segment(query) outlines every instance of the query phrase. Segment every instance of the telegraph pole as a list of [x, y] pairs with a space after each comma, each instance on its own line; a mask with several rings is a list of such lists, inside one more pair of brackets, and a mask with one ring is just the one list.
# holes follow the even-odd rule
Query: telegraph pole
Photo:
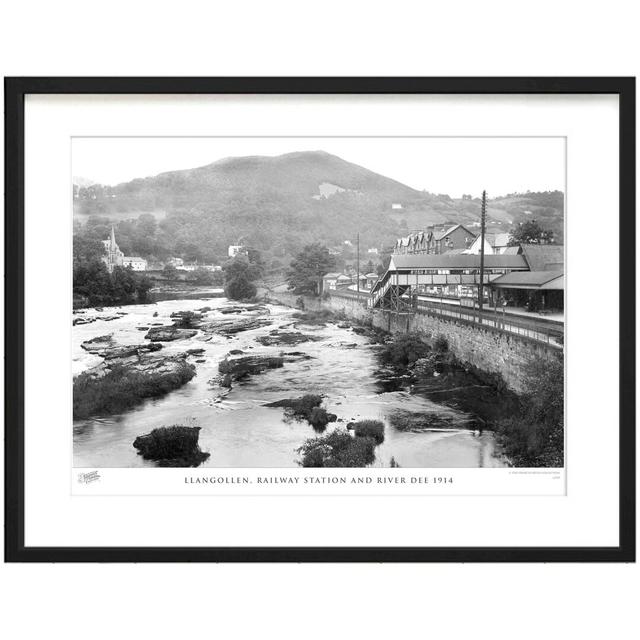
[[360, 289], [360, 250], [359, 235], [359, 231], [357, 234], [357, 291], [359, 295]]
[[482, 317], [484, 293], [483, 291], [484, 283], [484, 264], [485, 242], [486, 207], [486, 190], [483, 190], [482, 196], [481, 215], [481, 239], [480, 262], [480, 283], [478, 288], [479, 298], [479, 321], [482, 325]]

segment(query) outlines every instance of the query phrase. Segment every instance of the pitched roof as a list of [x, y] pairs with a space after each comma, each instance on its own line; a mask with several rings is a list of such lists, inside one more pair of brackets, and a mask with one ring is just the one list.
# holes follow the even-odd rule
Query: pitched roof
[[520, 253], [521, 252], [521, 248], [518, 244], [517, 246], [507, 246], [502, 253], [504, 255], [508, 254], [509, 255], [516, 255]]
[[[481, 255], [477, 254], [454, 254], [449, 252], [442, 254], [420, 254], [392, 255], [390, 266], [398, 270], [407, 269], [454, 269], [479, 268]], [[527, 269], [527, 263], [522, 255], [512, 255], [501, 254], [484, 256], [485, 268], [502, 268]]]
[[502, 275], [492, 281], [492, 285], [501, 286], [510, 286], [516, 288], [519, 286], [553, 289], [564, 289], [564, 282], [563, 271], [523, 271], [521, 272], [513, 272]]
[[434, 230], [434, 240], [441, 240], [447, 236], [458, 228], [462, 228], [473, 237], [475, 238], [476, 234], [468, 230], [467, 228], [460, 224], [456, 224], [443, 231], [441, 230], [438, 231]]
[[[485, 240], [492, 248], [499, 247], [503, 247], [507, 246], [510, 238], [510, 233], [485, 233]], [[475, 242], [479, 242], [481, 235], [482, 234], [478, 234], [475, 239]]]
[[523, 254], [531, 271], [542, 271], [563, 270], [564, 266], [564, 246], [560, 245], [521, 244]]
[[323, 276], [323, 279], [327, 279], [336, 278], [340, 276], [341, 274], [337, 272], [331, 272], [329, 273], [328, 273]]

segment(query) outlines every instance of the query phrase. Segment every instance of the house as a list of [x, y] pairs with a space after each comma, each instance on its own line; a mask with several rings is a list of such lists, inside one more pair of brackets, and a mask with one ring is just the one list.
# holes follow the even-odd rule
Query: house
[[347, 287], [353, 283], [353, 279], [349, 276], [344, 274], [340, 274], [336, 279], [336, 289], [343, 287]]
[[184, 260], [181, 258], [173, 257], [168, 260], [168, 264], [173, 266], [177, 268], [182, 268], [184, 265]]
[[407, 254], [443, 254], [450, 250], [459, 249], [465, 250], [469, 248], [476, 239], [476, 234], [470, 231], [462, 225], [458, 224], [445, 228], [431, 228], [425, 231], [420, 231], [413, 233], [407, 237], [398, 239], [394, 248], [393, 253], [398, 255]]
[[228, 248], [228, 257], [233, 258], [240, 254], [246, 254], [246, 250], [244, 246], [242, 245], [230, 245]]
[[429, 241], [430, 250], [429, 253], [442, 254], [452, 249], [465, 249], [469, 248], [477, 236], [461, 224], [458, 224], [441, 231], [434, 230]]
[[129, 267], [135, 271], [147, 271], [147, 262], [144, 258], [138, 257], [132, 257], [125, 256], [123, 259], [123, 267]]
[[371, 273], [366, 274], [366, 288], [368, 289], [372, 289], [378, 279], [378, 274], [376, 273], [371, 272]]
[[367, 254], [370, 255], [378, 255], [379, 252], [377, 248], [373, 247], [367, 250]]
[[365, 274], [359, 274], [356, 279], [356, 282], [359, 283], [359, 288], [361, 289], [365, 289], [366, 287], [367, 278]]
[[324, 275], [322, 281], [323, 279], [323, 286], [322, 288], [323, 292], [330, 290], [335, 290], [337, 283], [337, 278], [342, 274], [335, 272], [331, 272]]
[[[496, 255], [503, 254], [509, 246], [510, 237], [510, 233], [485, 233], [485, 242], [484, 249], [485, 255]], [[481, 235], [478, 235], [468, 249], [465, 250], [465, 253], [472, 254], [480, 254], [481, 242]]]
[[392, 203], [391, 205], [391, 209], [394, 210], [401, 210], [403, 209], [403, 205], [400, 203]]

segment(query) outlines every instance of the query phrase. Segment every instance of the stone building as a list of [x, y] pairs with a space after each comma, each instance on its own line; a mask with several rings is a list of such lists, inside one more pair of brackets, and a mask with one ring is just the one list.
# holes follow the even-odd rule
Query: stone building
[[432, 228], [425, 231], [420, 231], [403, 238], [397, 240], [393, 253], [397, 255], [412, 254], [432, 254], [436, 255], [443, 254], [449, 251], [460, 251], [468, 249], [472, 245], [476, 238], [475, 234], [462, 225], [457, 224], [446, 228]]
[[114, 227], [112, 226], [109, 239], [102, 241], [105, 248], [105, 255], [102, 256], [102, 260], [106, 265], [109, 272], [111, 274], [116, 266], [130, 268], [135, 271], [147, 271], [147, 261], [143, 258], [135, 256], [124, 256], [117, 243], [115, 237]]
[[124, 254], [119, 248], [116, 242], [114, 229], [112, 226], [109, 240], [104, 240], [103, 244], [107, 253], [101, 258], [106, 265], [109, 272], [111, 274], [116, 266], [123, 266], [124, 258]]

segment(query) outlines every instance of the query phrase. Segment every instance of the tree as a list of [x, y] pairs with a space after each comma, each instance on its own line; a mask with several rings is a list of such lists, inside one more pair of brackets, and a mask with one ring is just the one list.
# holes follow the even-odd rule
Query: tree
[[239, 277], [225, 283], [225, 294], [227, 298], [235, 300], [244, 300], [253, 298], [257, 293], [257, 289], [254, 284], [243, 277]]
[[101, 258], [105, 253], [105, 248], [103, 244], [100, 240], [79, 236], [74, 236], [73, 245], [73, 254], [74, 264], [81, 262], [87, 262]]
[[554, 235], [553, 231], [542, 228], [534, 219], [520, 224], [511, 229], [510, 234], [509, 246], [515, 246], [521, 244], [551, 244], [554, 240]]
[[73, 295], [86, 298], [91, 305], [102, 306], [118, 304], [144, 303], [147, 299], [147, 295], [153, 284], [151, 280], [145, 275], [134, 272], [131, 268], [115, 267], [112, 273], [109, 273], [105, 264], [100, 258], [87, 261], [75, 261], [73, 271]]
[[252, 298], [256, 295], [257, 290], [253, 282], [260, 274], [260, 268], [251, 262], [247, 256], [240, 254], [231, 260], [227, 261], [223, 267], [224, 275], [224, 283], [225, 294], [227, 298], [237, 300]]
[[261, 252], [251, 247], [247, 247], [246, 251], [250, 266], [250, 272], [254, 280], [259, 278], [263, 275], [265, 268], [265, 264]]
[[178, 275], [178, 271], [176, 267], [172, 264], [166, 264], [163, 270], [163, 274], [167, 279], [171, 280], [176, 279]]
[[297, 254], [290, 264], [290, 268], [287, 274], [288, 289], [292, 290], [296, 293], [301, 294], [305, 293], [312, 294], [319, 294], [323, 275], [335, 268], [335, 259], [329, 252], [327, 248], [319, 243], [314, 243], [305, 246], [301, 252]]
[[213, 272], [203, 268], [198, 268], [187, 276], [187, 280], [198, 285], [207, 286], [222, 285], [224, 280], [222, 272]]
[[392, 256], [388, 256], [384, 257], [383, 262], [377, 266], [376, 271], [378, 275], [378, 276], [382, 276], [387, 270], [390, 263], [391, 257]]

